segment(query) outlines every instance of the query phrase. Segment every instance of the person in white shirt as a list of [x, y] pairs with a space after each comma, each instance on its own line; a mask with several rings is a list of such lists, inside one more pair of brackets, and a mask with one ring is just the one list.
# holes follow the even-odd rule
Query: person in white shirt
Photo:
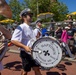
[[20, 56], [22, 60], [22, 65], [23, 71], [22, 69], [21, 75], [27, 75], [28, 73], [31, 69], [32, 67], [35, 73], [35, 75], [41, 75], [41, 73], [39, 69], [39, 64], [32, 58], [31, 54], [30, 54], [32, 49], [28, 46], [27, 45], [30, 39], [35, 38], [34, 33], [33, 35], [33, 30], [30, 26], [30, 23], [32, 19], [33, 14], [32, 14], [30, 9], [28, 8], [24, 9], [20, 14], [21, 20], [22, 20], [22, 24], [19, 25], [15, 30], [12, 36], [11, 41], [13, 44], [19, 47], [20, 47]]
[[42, 36], [42, 22], [39, 18], [36, 22], [36, 27], [33, 32], [35, 33], [33, 34], [37, 37], [35, 38], [41, 38]]

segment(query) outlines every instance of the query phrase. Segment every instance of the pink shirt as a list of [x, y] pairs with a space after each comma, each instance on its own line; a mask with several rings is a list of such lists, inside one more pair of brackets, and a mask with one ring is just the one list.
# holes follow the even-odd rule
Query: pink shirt
[[68, 39], [68, 35], [66, 30], [63, 30], [61, 37], [61, 41], [67, 43]]

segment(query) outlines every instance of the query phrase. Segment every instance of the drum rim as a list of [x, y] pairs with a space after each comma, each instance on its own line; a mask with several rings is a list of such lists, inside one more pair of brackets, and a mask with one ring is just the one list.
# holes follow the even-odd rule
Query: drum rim
[[[57, 42], [57, 39], [54, 39], [48, 36], [49, 37], [43, 37], [36, 40], [32, 46], [32, 50], [33, 49], [35, 44], [40, 40], [43, 39], [50, 39], [57, 43], [59, 47], [61, 48], [59, 49], [62, 49], [59, 43], [60, 42]], [[59, 63], [51, 67], [44, 67], [47, 71], [47, 69], [45, 68], [50, 68], [48, 69], [55, 67], [61, 62], [62, 58], [61, 56], [61, 60], [58, 62]], [[39, 65], [43, 67], [41, 64], [38, 63]], [[33, 56], [33, 51], [32, 54]]]
[[36, 40], [33, 44], [31, 48], [33, 49], [34, 46], [36, 42], [42, 39], [46, 39], [45, 38], [47, 39], [48, 38], [55, 41], [60, 47], [61, 48], [60, 44], [57, 42], [57, 39], [54, 40], [54, 39], [48, 36], [49, 37], [43, 37]]

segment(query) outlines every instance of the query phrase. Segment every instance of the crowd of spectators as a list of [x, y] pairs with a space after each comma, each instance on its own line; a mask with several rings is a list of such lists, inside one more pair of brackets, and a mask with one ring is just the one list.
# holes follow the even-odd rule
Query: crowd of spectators
[[[74, 54], [75, 56], [76, 52], [76, 38], [75, 40], [76, 36], [75, 37], [76, 33], [76, 29], [74, 25], [73, 26], [73, 21], [72, 16], [69, 16], [67, 20], [65, 20], [63, 21], [69, 23], [63, 27], [64, 26], [60, 25], [55, 26], [55, 21], [53, 20], [51, 20], [51, 22], [49, 26], [48, 27], [44, 26], [43, 25], [42, 21], [40, 20], [36, 20], [36, 27], [34, 27], [34, 33], [35, 35], [39, 32], [40, 37], [49, 36], [53, 36], [54, 37], [61, 42], [64, 42], [65, 43], [67, 47], [66, 47], [68, 51], [69, 49], [70, 53], [66, 51], [66, 54], [70, 56], [72, 59]], [[11, 28], [8, 28], [8, 29], [11, 33], [12, 35], [15, 29], [19, 24], [16, 22], [14, 23], [13, 24]], [[55, 27], [56, 27], [56, 28], [55, 29]]]
[[75, 40], [76, 36], [75, 37], [76, 33], [76, 29], [74, 25], [73, 24], [73, 20], [71, 14], [66, 21], [65, 19], [64, 22], [65, 22], [68, 24], [63, 27], [62, 25], [59, 25], [55, 28], [57, 29], [54, 29], [54, 25], [53, 27], [50, 23], [49, 30], [48, 29], [46, 30], [48, 31], [44, 32], [48, 34], [48, 36], [53, 36], [54, 37], [61, 42], [63, 42], [67, 45], [65, 45], [66, 51], [67, 56], [68, 55], [73, 59], [75, 59], [74, 55], [76, 54], [76, 38]]

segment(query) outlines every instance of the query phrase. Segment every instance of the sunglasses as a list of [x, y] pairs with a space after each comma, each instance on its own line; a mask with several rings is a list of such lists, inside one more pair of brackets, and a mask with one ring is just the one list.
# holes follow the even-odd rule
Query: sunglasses
[[30, 15], [28, 16], [32, 17], [33, 15], [33, 13], [29, 12], [27, 13], [23, 13], [22, 16]]
[[28, 16], [33, 17], [33, 13], [27, 13], [27, 15], [30, 15]]

